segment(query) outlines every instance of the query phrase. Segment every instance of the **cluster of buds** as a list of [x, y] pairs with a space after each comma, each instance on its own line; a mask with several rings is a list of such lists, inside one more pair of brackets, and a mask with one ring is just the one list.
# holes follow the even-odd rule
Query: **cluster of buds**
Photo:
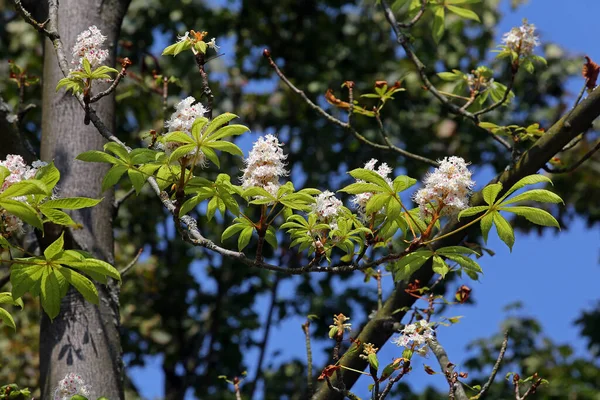
[[345, 330], [350, 331], [351, 329], [351, 323], [346, 323], [351, 319], [343, 314], [341, 313], [334, 316], [333, 320], [333, 324], [329, 326], [330, 330], [329, 333], [329, 337], [338, 340], [342, 340], [343, 336]]
[[[178, 42], [190, 41], [193, 43], [199, 42], [203, 42], [205, 37], [209, 33], [205, 31], [201, 31], [197, 32], [192, 30], [186, 32], [183, 36], [178, 36]], [[221, 47], [216, 44], [216, 38], [213, 37], [210, 41], [206, 42], [206, 45], [210, 48], [214, 49], [216, 52]]]
[[284, 160], [288, 157], [283, 153], [282, 145], [274, 135], [269, 134], [258, 139], [254, 144], [245, 163], [246, 167], [243, 171], [243, 177], [241, 178], [242, 186], [245, 189], [252, 187], [260, 187], [275, 197], [280, 186], [279, 182], [280, 178], [288, 175]]
[[424, 181], [425, 187], [416, 192], [414, 200], [419, 206], [422, 215], [425, 217], [448, 215], [452, 215], [467, 207], [470, 192], [474, 185], [474, 181], [471, 180], [471, 174], [463, 158], [452, 156], [454, 157], [447, 157], [440, 161], [439, 167], [425, 177]]
[[484, 66], [480, 66], [476, 69], [471, 71], [471, 73], [465, 75], [465, 79], [471, 93], [476, 92], [481, 92], [487, 89], [492, 85], [494, 81], [493, 77], [493, 71], [489, 68]]
[[376, 354], [379, 349], [375, 347], [372, 343], [364, 343], [362, 353], [364, 354], [360, 354], [359, 357], [363, 359], [368, 361], [370, 353], [371, 354]]
[[75, 44], [72, 49], [72, 63], [75, 66], [70, 71], [83, 71], [83, 58], [87, 59], [93, 69], [101, 65], [109, 56], [109, 51], [101, 48], [107, 37], [103, 35], [99, 29], [95, 26], [90, 26], [89, 28], [78, 35]]
[[406, 327], [401, 331], [402, 335], [392, 340], [393, 343], [400, 347], [409, 347], [411, 346], [418, 351], [422, 349], [428, 339], [434, 338], [434, 331], [426, 320], [421, 320], [415, 323], [404, 326]]
[[[40, 161], [34, 161], [31, 166], [27, 165], [21, 156], [17, 155], [7, 155], [6, 159], [0, 162], [0, 167], [6, 168], [9, 173], [0, 187], [0, 193], [4, 191], [9, 187], [14, 184], [21, 181], [34, 178], [36, 176], [38, 169], [47, 165], [47, 163]], [[0, 233], [7, 236], [16, 233], [21, 232], [23, 227], [23, 222], [15, 216], [10, 214], [5, 210], [1, 208], [0, 213]], [[13, 199], [25, 203], [28, 199], [24, 196], [16, 197]]]
[[[200, 117], [204, 116], [206, 109], [201, 103], [195, 103], [196, 101], [194, 97], [190, 96], [176, 104], [176, 109], [169, 120], [165, 122], [165, 125], [168, 129], [168, 133], [178, 131], [183, 132], [192, 138], [192, 127], [195, 120]], [[200, 151], [192, 150], [186, 157], [195, 161], [195, 165], [204, 166], [206, 161], [205, 155]], [[167, 153], [170, 153], [183, 144], [176, 142], [167, 142], [166, 147]]]
[[86, 385], [82, 378], [78, 375], [74, 373], [69, 373], [59, 382], [58, 387], [54, 390], [53, 400], [66, 400], [71, 399], [72, 396], [77, 395], [88, 397], [90, 393], [90, 387]]
[[[377, 170], [375, 168], [375, 164], [379, 161], [376, 159], [372, 159], [365, 164], [364, 169], [370, 170], [375, 172], [383, 178], [388, 184], [392, 185], [392, 181], [388, 176], [393, 170], [385, 163], [381, 163]], [[353, 197], [351, 201], [356, 207], [360, 216], [364, 219], [366, 218], [365, 213], [365, 209], [368, 202], [374, 194], [370, 192], [366, 192], [364, 193], [360, 193]], [[357, 181], [359, 183], [364, 182], [358, 178]]]
[[533, 53], [533, 49], [540, 44], [538, 36], [535, 33], [535, 25], [527, 23], [527, 20], [524, 20], [522, 26], [513, 28], [509, 32], [504, 34], [502, 40], [503, 44], [510, 50], [515, 52], [520, 56], [525, 57], [529, 56]]

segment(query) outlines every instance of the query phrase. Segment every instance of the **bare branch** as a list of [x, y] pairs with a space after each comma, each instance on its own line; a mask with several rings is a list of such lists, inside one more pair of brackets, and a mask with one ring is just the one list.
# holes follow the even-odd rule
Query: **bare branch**
[[132, 63], [129, 58], [125, 57], [122, 61], [122, 68], [109, 88], [97, 94], [90, 98], [89, 102], [90, 104], [96, 102], [102, 98], [108, 95], [114, 91], [120, 82], [123, 77], [127, 74], [127, 69]]
[[130, 269], [136, 264], [140, 257], [143, 251], [143, 248], [140, 248], [135, 256], [129, 264], [127, 265], [122, 269], [119, 272], [121, 276], [122, 277], [129, 272]]
[[592, 157], [593, 154], [600, 149], [600, 140], [594, 147], [589, 151], [578, 161], [576, 163], [569, 167], [557, 169], [552, 169], [548, 167], [543, 167], [544, 170], [550, 173], [556, 174], [569, 173], [574, 171], [580, 166], [587, 160]]
[[488, 380], [484, 385], [481, 390], [473, 399], [483, 399], [487, 393], [492, 384], [499, 369], [507, 348], [509, 336], [509, 331], [505, 331], [504, 337], [498, 357], [494, 365]]
[[438, 166], [438, 163], [425, 157], [412, 153], [394, 146], [388, 139], [385, 145], [376, 143], [368, 139], [353, 128], [349, 122], [344, 122], [336, 118], [327, 112], [308, 98], [304, 92], [296, 87], [285, 75], [276, 64], [271, 57], [270, 51], [266, 49], [263, 52], [264, 57], [268, 60], [270, 65], [278, 76], [292, 91], [300, 96], [308, 106], [332, 123], [351, 132], [358, 140], [372, 147], [384, 150], [388, 150], [397, 152], [406, 157], [414, 159], [434, 166]]
[[450, 361], [445, 350], [435, 337], [426, 341], [429, 347], [435, 355], [444, 374], [445, 375], [450, 387], [449, 398], [461, 400], [468, 400], [468, 398], [461, 383], [457, 379], [458, 375], [454, 370], [454, 365]]

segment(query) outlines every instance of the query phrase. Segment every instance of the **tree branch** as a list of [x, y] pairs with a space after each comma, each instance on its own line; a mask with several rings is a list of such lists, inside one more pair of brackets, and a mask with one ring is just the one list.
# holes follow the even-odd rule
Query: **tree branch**
[[[501, 182], [505, 191], [523, 177], [536, 173], [557, 153], [567, 144], [590, 126], [593, 121], [600, 115], [600, 88], [597, 88], [569, 114], [558, 121], [526, 152], [522, 155], [513, 168], [500, 174], [489, 183]], [[367, 322], [357, 339], [364, 343], [371, 343], [377, 347], [382, 347], [395, 331], [394, 323], [401, 321], [406, 313], [396, 311], [404, 307], [410, 307], [417, 300], [404, 291], [408, 288], [408, 282], [400, 281], [382, 308], [378, 313], [378, 317]], [[438, 241], [432, 243], [433, 250], [452, 245], [457, 245], [468, 233], [470, 229], [465, 229]], [[367, 363], [355, 354], [344, 354], [339, 365], [359, 370], [365, 370]], [[418, 279], [421, 283], [430, 282], [434, 275], [430, 261], [410, 277], [412, 281]], [[341, 398], [325, 385], [321, 385], [313, 400], [337, 399]], [[439, 234], [441, 235], [454, 231], [470, 222], [471, 218], [463, 218], [460, 222], [455, 220], [448, 224]], [[349, 388], [355, 383], [360, 374], [346, 370], [344, 376], [345, 385]], [[474, 194], [470, 202], [471, 206], [484, 205], [484, 200], [481, 191]]]
[[449, 398], [460, 400], [468, 400], [468, 398], [461, 383], [457, 379], [457, 374], [454, 370], [454, 365], [450, 361], [445, 350], [435, 337], [427, 341], [428, 346], [436, 357], [443, 372], [450, 386]]
[[480, 399], [484, 398], [492, 384], [499, 369], [507, 348], [509, 336], [509, 331], [506, 331], [504, 337], [501, 347], [499, 355], [493, 367], [492, 371], [488, 380], [484, 385], [481, 390], [473, 399]]

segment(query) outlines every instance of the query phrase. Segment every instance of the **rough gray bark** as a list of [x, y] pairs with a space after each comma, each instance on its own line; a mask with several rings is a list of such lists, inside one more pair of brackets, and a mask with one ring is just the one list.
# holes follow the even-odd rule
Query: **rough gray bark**
[[[58, 64], [52, 43], [46, 39], [44, 57], [42, 127], [41, 160], [53, 161], [62, 174], [59, 184], [60, 195], [64, 197], [81, 196], [98, 198], [104, 196], [104, 201], [94, 208], [72, 213], [74, 220], [82, 224], [84, 229], [71, 230], [69, 245], [91, 252], [96, 257], [113, 263], [112, 203], [113, 191], [101, 192], [101, 183], [107, 167], [99, 164], [76, 161], [75, 157], [82, 152], [93, 149], [102, 149], [104, 140], [92, 125], [84, 125], [84, 112], [74, 97], [62, 91], [56, 92], [56, 84], [63, 76]], [[119, 287], [113, 282], [107, 286], [97, 285], [101, 304], [96, 306], [86, 302], [77, 292], [71, 289], [61, 304], [61, 313], [52, 321], [44, 314], [42, 318], [40, 337], [40, 359], [42, 398], [49, 398], [58, 382], [69, 372], [78, 373], [91, 387], [91, 399], [103, 395], [113, 400], [123, 399], [122, 363], [119, 330]], [[112, 52], [109, 64], [114, 64], [114, 52], [122, 20], [130, 0], [61, 0], [58, 14], [58, 30], [68, 57], [78, 34], [92, 25], [96, 25], [108, 38], [106, 42]], [[107, 96], [95, 105], [97, 113], [110, 129], [115, 129], [115, 105], [114, 96]], [[57, 232], [47, 231], [45, 241], [49, 242]]]

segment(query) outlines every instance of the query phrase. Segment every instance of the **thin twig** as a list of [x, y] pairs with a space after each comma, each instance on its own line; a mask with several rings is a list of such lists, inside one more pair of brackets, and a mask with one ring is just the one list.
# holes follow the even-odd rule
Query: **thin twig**
[[128, 264], [122, 269], [119, 272], [121, 276], [122, 277], [130, 271], [132, 267], [136, 264], [140, 257], [143, 251], [143, 248], [140, 248], [135, 256], [129, 264]]
[[131, 196], [136, 192], [135, 188], [132, 188], [120, 198], [115, 200], [113, 204], [113, 208], [115, 213], [116, 213], [122, 204]]
[[416, 24], [421, 18], [426, 10], [427, 0], [421, 0], [421, 4], [420, 8], [418, 12], [413, 18], [412, 20], [407, 23], [398, 23], [397, 25], [399, 28], [406, 29], [410, 28]]
[[95, 102], [115, 91], [122, 78], [127, 74], [127, 69], [132, 63], [129, 58], [125, 57], [122, 61], [122, 67], [118, 74], [109, 88], [91, 97], [89, 101], [90, 104]]
[[310, 320], [306, 319], [308, 320], [302, 325], [302, 329], [305, 335], [305, 343], [307, 355], [307, 384], [308, 396], [311, 397], [313, 393], [313, 368], [312, 353], [310, 333]]
[[304, 92], [296, 87], [285, 75], [279, 68], [273, 60], [269, 51], [265, 49], [263, 52], [264, 57], [267, 58], [268, 62], [282, 82], [283, 82], [295, 93], [299, 95], [310, 108], [314, 110], [330, 122], [340, 127], [349, 131], [360, 141], [374, 148], [398, 152], [408, 158], [410, 158], [436, 166], [439, 165], [434, 161], [399, 148], [393, 145], [387, 140], [385, 145], [374, 142], [368, 139], [353, 128], [348, 122], [344, 122], [334, 117], [312, 101], [308, 97]]
[[546, 171], [550, 173], [557, 174], [568, 173], [572, 172], [576, 169], [592, 156], [594, 153], [600, 149], [600, 140], [591, 150], [584, 155], [581, 159], [571, 166], [569, 167], [557, 169], [553, 169], [546, 167], [542, 168]]
[[481, 390], [473, 399], [483, 399], [494, 381], [497, 373], [500, 367], [500, 365], [504, 357], [507, 348], [509, 336], [509, 331], [505, 331], [504, 337], [498, 357], [494, 365], [491, 373], [487, 381], [484, 385]]
[[262, 340], [259, 345], [260, 351], [256, 367], [256, 371], [254, 379], [250, 384], [249, 397], [247, 398], [252, 399], [259, 381], [262, 377], [262, 366], [267, 349], [267, 346], [273, 319], [274, 312], [277, 305], [277, 291], [280, 280], [280, 275], [276, 275], [271, 290], [271, 301], [264, 325], [264, 331]]
[[207, 62], [205, 58], [205, 53], [200, 52], [192, 48], [195, 56], [195, 61], [202, 79], [203, 93], [206, 97], [207, 101], [206, 111], [204, 116], [210, 119], [212, 118], [214, 96], [211, 89], [209, 85], [208, 76], [205, 70], [205, 66]]
[[472, 114], [476, 117], [488, 113], [501, 106], [507, 101], [515, 81], [516, 75], [518, 71], [518, 63], [512, 63], [511, 66], [511, 79], [508, 84], [504, 93], [503, 97], [498, 101], [485, 108]]

